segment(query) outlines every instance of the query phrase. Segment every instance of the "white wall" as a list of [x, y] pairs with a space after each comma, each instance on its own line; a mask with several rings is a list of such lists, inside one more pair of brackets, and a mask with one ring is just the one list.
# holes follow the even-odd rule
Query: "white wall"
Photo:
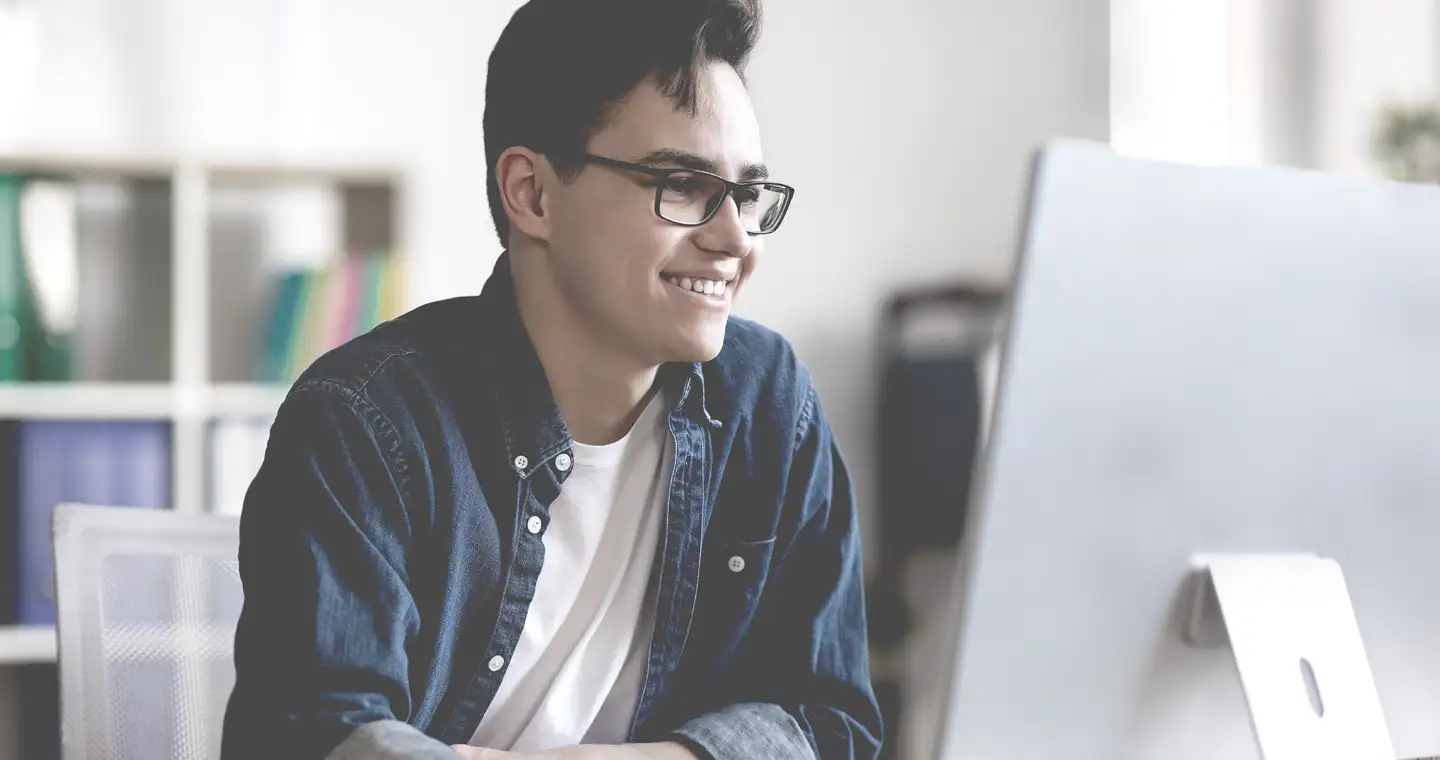
[[1363, 177], [1377, 177], [1382, 173], [1374, 157], [1372, 141], [1381, 107], [1394, 102], [1435, 102], [1440, 96], [1440, 3], [1435, 0], [1229, 0], [1232, 13], [1231, 36], [1243, 35], [1247, 24], [1262, 27], [1251, 37], [1262, 46], [1245, 58], [1232, 58], [1231, 87], [1241, 90], [1247, 81], [1257, 82], [1253, 128], [1264, 137], [1257, 157], [1264, 162], [1303, 167]]
[[1421, 0], [1114, 0], [1114, 135], [1117, 147], [1133, 154], [1197, 163], [1264, 163], [1303, 167], [1359, 176], [1378, 176], [1372, 142], [1380, 107], [1393, 102], [1433, 102], [1440, 97], [1440, 1]]
[[1308, 162], [1312, 150], [1295, 135], [1309, 131], [1311, 50], [1315, 12], [1313, 0], [1112, 0], [1112, 143], [1119, 151], [1136, 156], [1204, 165]]
[[1231, 15], [1226, 0], [1112, 0], [1111, 128], [1113, 146], [1129, 155], [1202, 164], [1228, 163], [1234, 152], [1232, 125], [1240, 120], [1232, 112], [1227, 43]]
[[1440, 3], [1435, 0], [1318, 0], [1316, 34], [1315, 100], [1313, 118], [1316, 168], [1350, 174], [1376, 176], [1379, 172], [1371, 153], [1371, 140], [1379, 107], [1391, 101], [1434, 101], [1440, 97]]

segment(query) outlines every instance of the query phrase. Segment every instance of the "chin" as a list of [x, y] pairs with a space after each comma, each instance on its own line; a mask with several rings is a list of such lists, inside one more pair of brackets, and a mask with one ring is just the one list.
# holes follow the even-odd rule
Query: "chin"
[[715, 328], [708, 328], [678, 336], [670, 343], [672, 350], [667, 352], [669, 361], [689, 363], [696, 362], [707, 362], [716, 358], [723, 348], [725, 332], [723, 324]]

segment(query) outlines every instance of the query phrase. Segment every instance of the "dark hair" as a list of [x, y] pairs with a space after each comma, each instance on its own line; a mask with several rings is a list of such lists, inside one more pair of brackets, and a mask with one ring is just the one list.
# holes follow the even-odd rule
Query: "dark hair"
[[699, 71], [707, 62], [723, 61], [741, 74], [760, 34], [760, 0], [531, 0], [514, 13], [489, 57], [483, 125], [487, 166], [487, 192], [495, 227], [503, 247], [508, 245], [510, 225], [500, 198], [495, 171], [500, 154], [517, 144], [546, 155], [562, 178], [569, 179], [582, 169], [588, 140], [603, 127], [613, 106], [638, 85], [651, 77], [680, 110], [695, 113]]

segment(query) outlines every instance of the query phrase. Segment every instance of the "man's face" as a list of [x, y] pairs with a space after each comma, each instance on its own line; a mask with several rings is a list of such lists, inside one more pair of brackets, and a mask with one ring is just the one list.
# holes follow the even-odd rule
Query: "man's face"
[[[712, 219], [697, 228], [669, 223], [655, 214], [655, 177], [617, 167], [590, 163], [572, 181], [555, 186], [550, 199], [550, 263], [560, 289], [595, 340], [645, 363], [707, 361], [720, 353], [731, 304], [755, 266], [761, 237], [745, 233], [733, 198], [727, 200]], [[647, 80], [614, 108], [607, 123], [588, 145], [590, 154], [662, 168], [682, 167], [676, 159], [654, 160], [656, 152], [687, 154], [709, 163], [711, 172], [737, 182], [745, 171], [762, 164], [759, 127], [750, 99], [737, 73], [727, 64], [711, 64], [700, 72], [696, 116], [677, 111], [676, 104]], [[722, 283], [705, 292], [704, 280]]]

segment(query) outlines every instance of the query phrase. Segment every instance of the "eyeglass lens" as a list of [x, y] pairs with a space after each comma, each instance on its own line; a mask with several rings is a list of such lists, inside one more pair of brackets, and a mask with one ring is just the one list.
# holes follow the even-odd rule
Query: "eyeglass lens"
[[[715, 178], [700, 174], [674, 173], [661, 182], [659, 209], [661, 217], [676, 223], [692, 225], [701, 223], [713, 214], [725, 198], [726, 185]], [[746, 186], [736, 191], [735, 197], [743, 227], [749, 233], [764, 233], [772, 231], [780, 222], [786, 196], [783, 191], [761, 184]]]

